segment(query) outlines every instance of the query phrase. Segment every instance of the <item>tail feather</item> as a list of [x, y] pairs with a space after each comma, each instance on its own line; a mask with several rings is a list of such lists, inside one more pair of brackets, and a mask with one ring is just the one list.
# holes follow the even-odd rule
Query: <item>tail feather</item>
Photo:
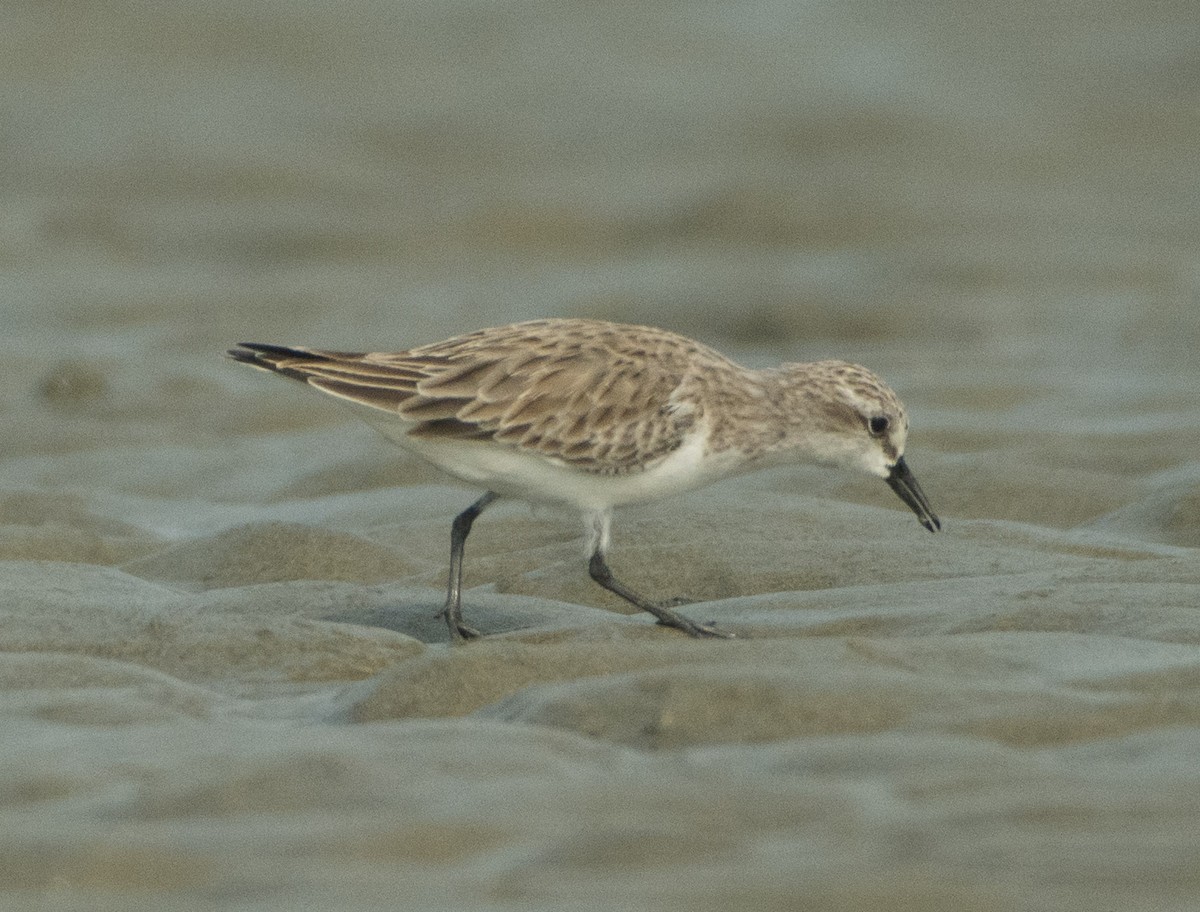
[[[248, 343], [242, 342], [227, 351], [227, 356], [234, 360], [268, 372], [273, 372], [306, 383], [310, 376], [308, 372], [291, 366], [292, 363], [303, 363], [310, 366], [324, 361], [332, 361], [335, 353], [264, 343]], [[337, 353], [339, 357], [358, 357], [351, 353]]]
[[402, 365], [392, 366], [369, 363], [362, 354], [330, 351], [262, 343], [240, 343], [226, 353], [232, 359], [258, 369], [299, 381], [338, 398], [395, 414], [405, 402], [416, 396], [416, 385], [423, 377], [422, 373]]

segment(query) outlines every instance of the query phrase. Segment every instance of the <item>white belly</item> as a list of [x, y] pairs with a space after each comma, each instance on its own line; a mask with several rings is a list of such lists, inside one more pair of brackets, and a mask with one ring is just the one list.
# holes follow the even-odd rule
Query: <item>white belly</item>
[[695, 488], [736, 472], [743, 465], [735, 450], [714, 456], [707, 452], [705, 428], [695, 428], [681, 447], [647, 469], [614, 475], [593, 474], [540, 455], [485, 441], [466, 441], [418, 439], [407, 437], [408, 423], [382, 421], [371, 422], [390, 439], [450, 474], [481, 488], [528, 501], [566, 504], [587, 512], [605, 511], [616, 506], [655, 499]]

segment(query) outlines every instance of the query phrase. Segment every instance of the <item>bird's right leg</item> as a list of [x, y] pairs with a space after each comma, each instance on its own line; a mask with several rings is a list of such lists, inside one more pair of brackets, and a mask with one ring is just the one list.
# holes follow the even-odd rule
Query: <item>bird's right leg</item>
[[482, 635], [478, 630], [466, 624], [462, 616], [461, 603], [462, 567], [465, 542], [475, 520], [486, 507], [498, 498], [498, 494], [489, 491], [465, 510], [456, 516], [451, 526], [451, 554], [447, 598], [444, 606], [438, 616], [445, 618], [453, 642], [463, 642], [468, 639], [478, 638]]
[[592, 553], [589, 563], [589, 574], [594, 581], [607, 590], [615, 594], [641, 610], [649, 613], [656, 617], [659, 624], [681, 630], [694, 637], [734, 638], [734, 634], [719, 630], [711, 625], [698, 623], [672, 610], [668, 605], [647, 600], [614, 578], [603, 553], [598, 550]]
[[650, 601], [615, 579], [606, 559], [606, 553], [611, 537], [611, 512], [600, 511], [591, 515], [590, 558], [588, 568], [590, 577], [602, 587], [640, 609], [656, 617], [659, 624], [681, 630], [693, 637], [733, 638], [734, 634], [722, 631], [709, 624], [698, 623], [672, 610], [673, 605], [689, 603], [687, 599], [673, 600], [666, 603]]

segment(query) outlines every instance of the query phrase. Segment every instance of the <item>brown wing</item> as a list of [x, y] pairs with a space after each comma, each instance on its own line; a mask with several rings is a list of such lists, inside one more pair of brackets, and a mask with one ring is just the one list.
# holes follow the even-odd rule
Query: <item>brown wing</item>
[[526, 323], [479, 332], [401, 353], [343, 353], [252, 344], [243, 345], [229, 353], [237, 360], [299, 379], [335, 396], [392, 413], [414, 423], [408, 435], [428, 439], [489, 440], [538, 453], [597, 473], [614, 474], [643, 468], [678, 447], [695, 418], [692, 410], [674, 398], [696, 355], [709, 352], [697, 343], [662, 331], [578, 320], [554, 320]]

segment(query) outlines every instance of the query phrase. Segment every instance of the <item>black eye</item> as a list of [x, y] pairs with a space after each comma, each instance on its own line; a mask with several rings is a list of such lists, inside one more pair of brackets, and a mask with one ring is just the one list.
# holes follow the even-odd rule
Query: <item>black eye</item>
[[878, 436], [886, 433], [890, 425], [889, 419], [885, 416], [874, 416], [869, 419], [868, 424], [869, 431], [872, 436]]

